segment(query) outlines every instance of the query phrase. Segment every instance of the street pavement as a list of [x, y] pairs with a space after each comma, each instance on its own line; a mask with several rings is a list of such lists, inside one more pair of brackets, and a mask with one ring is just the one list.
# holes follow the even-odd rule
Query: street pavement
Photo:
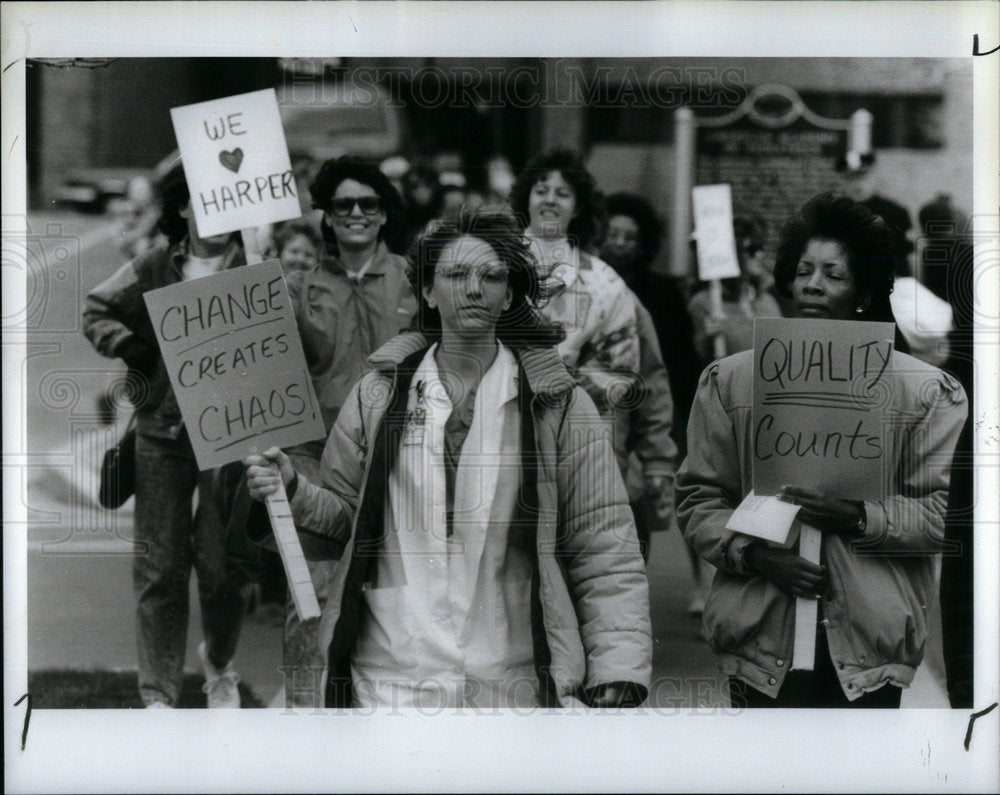
[[[120, 363], [100, 357], [81, 334], [79, 320], [84, 295], [120, 265], [110, 218], [63, 213], [34, 214], [28, 218], [37, 257], [30, 276], [26, 367], [20, 375], [25, 387], [27, 419], [21, 438], [5, 438], [5, 461], [22, 462], [26, 524], [7, 524], [6, 531], [26, 530], [28, 538], [27, 583], [28, 666], [32, 670], [55, 668], [134, 670], [136, 662], [135, 602], [131, 580], [131, 501], [115, 513], [96, 505], [97, 473], [102, 454], [119, 436], [129, 413], [126, 406], [115, 425], [103, 425], [95, 403], [102, 390], [124, 370]], [[716, 670], [713, 655], [701, 636], [699, 619], [686, 613], [693, 585], [686, 551], [677, 532], [655, 534], [648, 568], [654, 637], [654, 685], [649, 703], [664, 715], [692, 707], [712, 713], [727, 710], [726, 685]], [[233, 665], [263, 703], [280, 704], [281, 629], [247, 619]], [[927, 656], [912, 687], [903, 694], [904, 707], [948, 707], [944, 688], [939, 611], [935, 605]], [[201, 636], [196, 584], [193, 576], [186, 666], [194, 671]]]

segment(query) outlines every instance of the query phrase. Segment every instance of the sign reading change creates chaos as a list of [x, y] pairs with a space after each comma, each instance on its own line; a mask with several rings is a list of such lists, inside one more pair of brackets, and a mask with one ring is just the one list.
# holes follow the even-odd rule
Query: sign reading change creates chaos
[[272, 88], [171, 109], [171, 116], [184, 167], [199, 236], [206, 237], [300, 217], [301, 210], [275, 93]]
[[143, 294], [158, 343], [201, 470], [225, 465], [273, 446], [286, 447], [326, 436], [279, 261], [269, 260], [255, 266], [230, 269], [210, 277], [185, 281]]
[[810, 487], [844, 499], [877, 501], [884, 498], [885, 477], [883, 415], [892, 398], [890, 361], [894, 345], [894, 324], [806, 319], [756, 319], [754, 328], [753, 447], [753, 485], [756, 495], [775, 495], [784, 484]]

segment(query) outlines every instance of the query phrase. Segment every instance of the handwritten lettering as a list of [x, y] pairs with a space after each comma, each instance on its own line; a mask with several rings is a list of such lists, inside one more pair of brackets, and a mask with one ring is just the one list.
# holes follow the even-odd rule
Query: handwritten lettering
[[289, 170], [284, 172], [255, 177], [252, 182], [248, 180], [239, 180], [232, 184], [219, 186], [198, 194], [201, 207], [206, 216], [260, 204], [273, 200], [279, 200], [289, 197], [297, 197], [293, 172]]
[[760, 417], [755, 426], [753, 450], [755, 460], [766, 461], [778, 457], [866, 460], [880, 459], [882, 452], [882, 443], [879, 436], [863, 433], [864, 420], [858, 420], [850, 432], [831, 431], [825, 432], [779, 429], [775, 427], [780, 418], [768, 413]]
[[243, 286], [239, 293], [228, 292], [222, 295], [213, 295], [208, 298], [198, 296], [190, 303], [168, 307], [162, 315], [159, 325], [160, 338], [168, 342], [176, 342], [188, 337], [194, 332], [239, 325], [243, 321], [252, 320], [281, 312], [281, 277], [265, 282], [257, 282]]
[[229, 114], [225, 117], [219, 117], [217, 123], [213, 122], [211, 128], [209, 125], [209, 120], [203, 120], [203, 127], [208, 138], [213, 141], [223, 139], [227, 133], [234, 136], [243, 135], [248, 132], [242, 127], [243, 122], [241, 118], [243, 114], [242, 112]]
[[197, 427], [202, 440], [213, 443], [225, 442], [233, 438], [259, 434], [275, 426], [304, 415], [308, 407], [302, 383], [291, 383], [280, 389], [272, 388], [267, 393], [236, 397], [222, 404], [214, 403], [203, 408], [198, 418]]
[[281, 333], [274, 336], [269, 336], [243, 344], [236, 348], [202, 356], [198, 358], [187, 358], [182, 361], [177, 373], [177, 382], [184, 388], [196, 387], [203, 379], [217, 380], [232, 372], [245, 375], [251, 365], [287, 352], [289, 348], [286, 334]]
[[986, 56], [1000, 51], [1000, 45], [999, 45], [991, 50], [983, 52], [979, 50], [979, 38], [978, 34], [973, 34], [973, 47], [972, 56]]
[[806, 340], [782, 340], [770, 337], [760, 348], [757, 357], [758, 374], [763, 381], [776, 384], [782, 389], [799, 381], [815, 383], [838, 382], [853, 382], [856, 376], [867, 378], [873, 375], [866, 387], [871, 388], [881, 379], [890, 360], [892, 349], [892, 343], [877, 340], [838, 348], [834, 341]]

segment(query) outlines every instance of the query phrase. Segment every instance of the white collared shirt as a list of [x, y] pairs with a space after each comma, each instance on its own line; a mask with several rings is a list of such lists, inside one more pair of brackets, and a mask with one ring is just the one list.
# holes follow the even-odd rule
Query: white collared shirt
[[363, 590], [362, 620], [352, 665], [356, 701], [363, 706], [531, 706], [536, 703], [537, 681], [534, 673], [530, 615], [531, 557], [508, 544], [508, 530], [515, 511], [520, 471], [520, 453], [517, 364], [512, 352], [498, 344], [498, 354], [477, 389], [472, 423], [463, 446], [456, 474], [452, 536], [446, 535], [445, 426], [453, 407], [438, 375], [434, 345], [425, 356], [411, 382], [404, 435], [387, 490], [386, 531], [373, 582]]

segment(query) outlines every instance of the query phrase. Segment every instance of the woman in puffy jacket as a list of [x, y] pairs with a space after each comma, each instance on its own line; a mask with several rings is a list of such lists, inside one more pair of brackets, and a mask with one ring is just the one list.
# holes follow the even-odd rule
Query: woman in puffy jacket
[[585, 392], [576, 386], [552, 347], [563, 335], [535, 310], [538, 282], [529, 249], [509, 213], [486, 212], [462, 214], [431, 225], [412, 250], [409, 277], [419, 301], [418, 330], [396, 337], [370, 358], [375, 369], [362, 378], [346, 399], [328, 439], [316, 483], [295, 468], [277, 448], [246, 460], [251, 496], [262, 499], [284, 481], [296, 525], [309, 550], [338, 561], [317, 634], [328, 661], [325, 690], [327, 706], [497, 707], [638, 705], [646, 696], [651, 670], [651, 641], [647, 583], [631, 516], [605, 425]]
[[[703, 617], [706, 635], [730, 684], [734, 706], [896, 707], [922, 659], [928, 635], [928, 610], [934, 598], [934, 555], [941, 551], [951, 457], [968, 408], [962, 386], [943, 372], [901, 352], [899, 332], [889, 367], [890, 404], [884, 421], [892, 430], [883, 442], [889, 462], [884, 501], [852, 503], [815, 486], [785, 485], [782, 497], [801, 505], [797, 518], [822, 532], [821, 561], [814, 565], [791, 550], [725, 529], [728, 519], [752, 487], [752, 350], [713, 362], [702, 375], [689, 422], [688, 455], [677, 475], [678, 522], [693, 548], [718, 569]], [[893, 281], [893, 252], [884, 222], [850, 199], [823, 193], [805, 204], [784, 228], [775, 268], [776, 288], [792, 301], [797, 318], [893, 321], [889, 299]], [[795, 596], [819, 599], [815, 671], [789, 671], [794, 640]]]

